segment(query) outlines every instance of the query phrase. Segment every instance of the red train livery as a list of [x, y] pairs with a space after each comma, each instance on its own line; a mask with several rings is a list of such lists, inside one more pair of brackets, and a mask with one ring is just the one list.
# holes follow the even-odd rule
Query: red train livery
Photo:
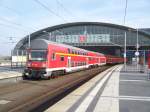
[[[63, 73], [70, 72], [86, 68], [99, 66], [104, 65], [107, 63], [121, 63], [123, 62], [122, 58], [118, 57], [110, 56], [106, 56], [103, 54], [86, 50], [74, 47], [68, 45], [60, 44], [46, 40], [42, 39], [35, 39], [37, 40], [33, 40], [31, 43], [30, 49], [28, 49], [28, 59], [26, 67], [23, 74], [24, 78], [49, 78], [54, 75], [65, 74]], [[109, 58], [113, 58], [112, 60]]]
[[109, 64], [116, 64], [123, 63], [124, 62], [124, 58], [123, 58], [116, 56], [109, 55], [105, 55], [106, 57], [106, 63]]

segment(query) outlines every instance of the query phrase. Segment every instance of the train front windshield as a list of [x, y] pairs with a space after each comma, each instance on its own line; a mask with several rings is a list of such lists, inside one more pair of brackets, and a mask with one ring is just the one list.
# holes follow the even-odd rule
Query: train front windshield
[[37, 51], [31, 51], [29, 54], [29, 60], [32, 61], [46, 61], [47, 56], [47, 52], [45, 51], [41, 51], [35, 50]]

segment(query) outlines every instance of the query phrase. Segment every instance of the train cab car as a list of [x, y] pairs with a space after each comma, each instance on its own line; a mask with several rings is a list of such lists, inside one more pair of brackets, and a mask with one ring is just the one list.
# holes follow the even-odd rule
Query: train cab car
[[119, 64], [124, 62], [124, 59], [121, 57], [109, 55], [105, 55], [106, 57], [106, 63], [109, 64]]
[[26, 69], [25, 69], [23, 74], [24, 78], [49, 78], [54, 75], [65, 74], [63, 73], [79, 70], [93, 66], [95, 67], [101, 65], [105, 65], [106, 63], [106, 58], [103, 54], [90, 51], [74, 47], [68, 45], [60, 44], [46, 40], [42, 39], [36, 39], [31, 42], [30, 49], [28, 49], [28, 60], [26, 65]]

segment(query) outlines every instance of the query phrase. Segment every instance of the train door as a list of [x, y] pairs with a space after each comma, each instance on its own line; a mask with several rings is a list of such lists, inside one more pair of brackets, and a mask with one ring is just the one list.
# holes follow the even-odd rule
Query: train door
[[88, 65], [88, 58], [86, 58], [86, 65]]
[[86, 59], [86, 66], [88, 69], [89, 60], [88, 56]]
[[67, 66], [69, 69], [71, 66], [71, 57], [68, 57], [67, 63], [68, 61]]
[[98, 58], [98, 59], [98, 63], [100, 66], [101, 62], [100, 58]]

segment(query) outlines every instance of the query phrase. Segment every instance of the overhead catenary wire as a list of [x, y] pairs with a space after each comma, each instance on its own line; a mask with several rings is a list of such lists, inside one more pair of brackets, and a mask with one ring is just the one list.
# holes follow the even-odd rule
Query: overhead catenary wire
[[[14, 22], [4, 18], [0, 17], [0, 21], [1, 20], [8, 23], [21, 27], [23, 27], [27, 29], [31, 29], [35, 31], [38, 29], [36, 27], [36, 29], [32, 27], [20, 24], [21, 23]], [[22, 16], [21, 13], [16, 10], [5, 5], [0, 5], [2, 9], [3, 8], [4, 8], [10, 11], [18, 16]]]
[[47, 6], [39, 0], [34, 0], [34, 1], [46, 10], [51, 14], [55, 15], [57, 17], [65, 22], [66, 22], [68, 21], [61, 16], [52, 10]]
[[12, 8], [11, 8], [7, 6], [1, 5], [1, 7], [6, 9], [19, 16], [21, 15], [21, 13]]
[[26, 26], [19, 23], [14, 22], [1, 17], [0, 16], [0, 20], [8, 23], [11, 24], [15, 25], [19, 27], [23, 27], [25, 29], [29, 29], [27, 30], [31, 29], [35, 31], [37, 30], [31, 27]]
[[73, 13], [65, 7], [64, 6], [60, 1], [61, 0], [56, 0], [57, 4], [70, 16], [70, 15], [74, 17], [75, 17]]
[[0, 25], [5, 27], [8, 28], [13, 29], [20, 30], [27, 33], [27, 32], [31, 31], [28, 29], [24, 29], [24, 28], [12, 25], [11, 25], [0, 23]]

